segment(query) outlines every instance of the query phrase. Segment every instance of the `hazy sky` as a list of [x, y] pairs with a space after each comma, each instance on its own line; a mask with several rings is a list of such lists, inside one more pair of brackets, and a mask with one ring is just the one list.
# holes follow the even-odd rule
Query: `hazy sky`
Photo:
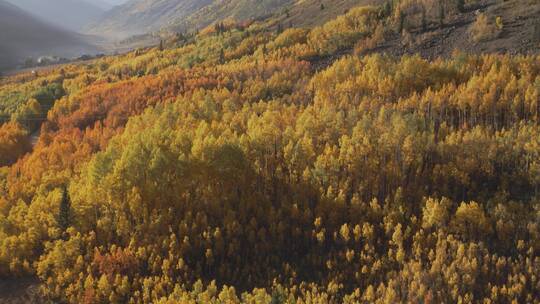
[[109, 3], [113, 5], [118, 5], [128, 1], [129, 0], [103, 0], [101, 1]]

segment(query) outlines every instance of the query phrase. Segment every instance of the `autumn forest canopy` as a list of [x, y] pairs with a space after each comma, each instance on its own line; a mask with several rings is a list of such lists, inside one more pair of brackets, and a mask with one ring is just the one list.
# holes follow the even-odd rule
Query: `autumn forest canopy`
[[[179, 34], [152, 47], [80, 63], [21, 73], [0, 79], [0, 280], [36, 279], [41, 303], [540, 303], [540, 55], [472, 54], [455, 51], [452, 56], [427, 59], [417, 55], [394, 56], [376, 51], [397, 34], [405, 43], [424, 26], [436, 28], [471, 7], [474, 1], [402, 1], [353, 8], [320, 26], [302, 28], [268, 19], [247, 21], [223, 20], [194, 33]], [[469, 27], [471, 39], [497, 30], [499, 20], [485, 15]]]

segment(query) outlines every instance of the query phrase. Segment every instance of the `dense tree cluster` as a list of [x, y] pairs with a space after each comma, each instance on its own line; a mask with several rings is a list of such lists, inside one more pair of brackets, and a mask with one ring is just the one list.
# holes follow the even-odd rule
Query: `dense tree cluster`
[[30, 151], [31, 149], [27, 131], [16, 123], [10, 123], [12, 122], [0, 125], [0, 167], [10, 165], [17, 161], [21, 156]]
[[0, 277], [37, 276], [42, 281], [41, 292], [50, 301], [62, 303], [518, 303], [540, 303], [540, 104], [540, 57], [491, 55], [473, 56], [461, 54], [431, 62], [417, 57], [345, 56], [327, 67], [318, 65], [316, 59], [348, 49], [375, 32], [379, 21], [393, 16], [378, 7], [357, 8], [323, 26], [312, 30], [286, 29], [280, 34], [266, 30], [268, 24], [257, 22], [240, 27], [231, 22], [211, 27], [180, 45], [132, 52], [121, 56], [103, 58], [89, 64], [41, 72], [40, 77], [18, 76], [2, 82], [0, 104], [52, 104], [35, 148], [28, 154], [25, 129], [14, 122], [0, 126], [0, 151], [15, 145], [23, 147], [0, 168]]

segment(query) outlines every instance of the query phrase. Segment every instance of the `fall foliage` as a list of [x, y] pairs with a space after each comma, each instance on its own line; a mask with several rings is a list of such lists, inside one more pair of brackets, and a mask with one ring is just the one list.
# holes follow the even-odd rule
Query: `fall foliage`
[[[41, 280], [41, 292], [48, 301], [63, 303], [540, 303], [540, 56], [454, 54], [453, 58], [428, 61], [417, 56], [345, 55], [327, 65], [318, 60], [335, 55], [373, 36], [375, 45], [384, 37], [380, 22], [393, 26], [395, 14], [385, 14], [381, 7], [356, 8], [321, 27], [310, 29], [285, 29], [282, 33], [266, 30], [268, 25], [261, 21], [239, 26], [233, 22], [209, 27], [196, 36], [155, 48], [101, 58], [86, 64], [69, 65], [42, 72], [38, 78], [21, 75], [8, 78], [0, 85], [0, 109], [14, 118], [0, 127], [0, 167], [0, 203], [0, 278], [35, 276]], [[47, 116], [39, 127], [27, 123], [30, 109]], [[39, 140], [32, 150], [27, 139], [29, 130], [40, 130]]]

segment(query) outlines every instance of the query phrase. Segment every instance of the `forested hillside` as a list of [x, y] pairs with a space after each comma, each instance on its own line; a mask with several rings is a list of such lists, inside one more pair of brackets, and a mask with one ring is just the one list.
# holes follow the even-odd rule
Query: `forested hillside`
[[[39, 301], [49, 303], [540, 303], [540, 56], [529, 48], [521, 54], [469, 54], [457, 51], [445, 58], [427, 59], [417, 55], [394, 56], [377, 52], [390, 42], [410, 43], [410, 37], [424, 26], [438, 30], [470, 13], [478, 2], [447, 1], [441, 18], [439, 1], [402, 1], [380, 5], [356, 7], [322, 25], [309, 29], [292, 27], [273, 18], [248, 22], [229, 19], [209, 26], [195, 35], [180, 34], [157, 47], [0, 79], [0, 199], [0, 280], [39, 280]], [[479, 14], [466, 28], [472, 46], [504, 39], [504, 21], [490, 12]], [[532, 28], [528, 34], [532, 45], [540, 44]], [[40, 137], [33, 144], [30, 133]]]
[[[346, 10], [356, 6], [382, 2], [382, 0], [344, 0], [324, 1], [329, 8], [327, 10], [320, 0], [231, 0], [224, 1], [206, 0], [131, 0], [107, 13], [104, 17], [88, 27], [88, 33], [104, 35], [121, 39], [153, 32], [194, 32], [208, 25], [225, 19], [246, 20], [264, 18], [275, 16], [287, 19], [287, 24], [294, 23], [298, 26], [319, 25], [339, 15], [343, 14]], [[321, 5], [325, 8], [321, 11]]]

